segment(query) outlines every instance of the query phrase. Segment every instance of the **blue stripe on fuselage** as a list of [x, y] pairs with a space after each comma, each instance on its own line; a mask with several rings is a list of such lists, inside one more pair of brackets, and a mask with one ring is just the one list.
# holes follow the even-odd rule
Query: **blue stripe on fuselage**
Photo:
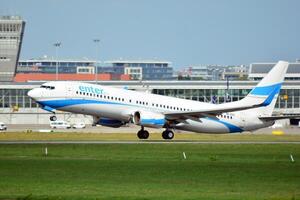
[[230, 133], [239, 132], [244, 132], [242, 131], [244, 130], [239, 127], [230, 123], [224, 121], [219, 119], [217, 119], [206, 117], [205, 119], [220, 123], [224, 125], [228, 128]]
[[57, 99], [59, 100], [54, 100], [38, 101], [38, 103], [44, 106], [46, 106], [57, 109], [60, 108], [68, 106], [83, 104], [110, 104], [123, 105], [127, 105], [125, 104], [115, 102], [103, 101], [96, 100], [82, 99]]

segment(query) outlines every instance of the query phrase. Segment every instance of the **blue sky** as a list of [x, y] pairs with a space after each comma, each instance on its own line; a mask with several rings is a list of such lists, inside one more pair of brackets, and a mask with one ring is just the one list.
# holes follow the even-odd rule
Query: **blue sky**
[[21, 55], [22, 59], [36, 58], [44, 55], [55, 56], [54, 42], [61, 41], [62, 45], [59, 51], [59, 58], [87, 58], [95, 59], [96, 53], [96, 46], [93, 42], [94, 37], [101, 39], [98, 60], [109, 60], [121, 58], [126, 59], [158, 59], [171, 61], [176, 68], [195, 64], [219, 64], [226, 65], [249, 64], [255, 62], [271, 62], [281, 60], [295, 61], [296, 58], [300, 58], [300, 28], [299, 24], [300, 14], [299, 10], [300, 1], [295, 0], [179, 0], [36, 0], [0, 0], [0, 15], [13, 14], [21, 15], [27, 22]]

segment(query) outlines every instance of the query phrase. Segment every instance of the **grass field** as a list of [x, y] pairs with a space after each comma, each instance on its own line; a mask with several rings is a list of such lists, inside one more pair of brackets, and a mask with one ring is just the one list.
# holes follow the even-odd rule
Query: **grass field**
[[[48, 156], [43, 155], [46, 145], [0, 145], [0, 199], [144, 199], [252, 199], [300, 199], [300, 165], [298, 161], [300, 157], [300, 146], [296, 144], [273, 144], [265, 145], [249, 144], [245, 145], [231, 144], [111, 144], [94, 145], [74, 144], [47, 145]], [[294, 156], [295, 162], [291, 162], [290, 153]], [[182, 158], [185, 151], [187, 159]]]
[[[37, 140], [46, 141], [62, 141], [71, 140], [76, 141], [80, 140], [89, 141], [95, 141], [99, 140], [104, 141], [111, 141], [120, 140], [118, 141], [131, 140], [129, 141], [139, 140], [135, 133], [91, 133], [69, 132], [62, 132], [46, 133], [32, 132], [28, 133], [22, 132], [0, 132], [0, 141], [33, 141]], [[273, 135], [271, 134], [254, 134], [250, 133], [234, 134], [209, 134], [187, 133], [176, 133], [173, 140], [186, 140], [209, 141], [295, 141], [300, 142], [300, 134]], [[161, 133], [151, 133], [149, 139], [150, 140], [162, 140]]]

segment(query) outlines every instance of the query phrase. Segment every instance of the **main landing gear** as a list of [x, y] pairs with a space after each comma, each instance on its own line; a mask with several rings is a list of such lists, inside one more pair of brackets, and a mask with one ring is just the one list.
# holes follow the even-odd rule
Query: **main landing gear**
[[50, 121], [56, 121], [57, 119], [58, 118], [54, 115], [52, 116], [50, 116]]
[[[168, 129], [166, 129], [166, 130], [162, 132], [162, 138], [168, 140], [170, 140], [174, 138], [174, 132]], [[145, 131], [143, 126], [142, 125], [141, 130], [138, 131], [137, 135], [139, 139], [148, 139], [149, 135], [149, 133], [146, 129]]]
[[149, 133], [146, 129], [145, 131], [143, 126], [142, 125], [141, 130], [138, 131], [137, 135], [139, 139], [148, 139], [149, 135]]
[[174, 132], [168, 129], [166, 129], [166, 130], [162, 132], [162, 138], [165, 139], [166, 139], [170, 140], [174, 138]]

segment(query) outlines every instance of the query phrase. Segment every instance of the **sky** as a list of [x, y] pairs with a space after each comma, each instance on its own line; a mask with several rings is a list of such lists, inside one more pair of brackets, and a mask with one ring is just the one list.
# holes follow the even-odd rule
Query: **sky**
[[[26, 26], [21, 53], [21, 59], [37, 58], [46, 55], [50, 57], [55, 56], [54, 42], [61, 42], [62, 46], [58, 50], [58, 57], [62, 59], [80, 59], [85, 58], [101, 60], [130, 59], [154, 59], [170, 61], [173, 67], [178, 68], [194, 65], [204, 64], [237, 65], [243, 64], [248, 65], [255, 62], [275, 62], [279, 60], [295, 61], [300, 55], [300, 28], [299, 24], [300, 14], [299, 10], [300, 0], [0, 0], [0, 15], [21, 15], [26, 22]], [[100, 43], [93, 42], [95, 38], [100, 39]]]

